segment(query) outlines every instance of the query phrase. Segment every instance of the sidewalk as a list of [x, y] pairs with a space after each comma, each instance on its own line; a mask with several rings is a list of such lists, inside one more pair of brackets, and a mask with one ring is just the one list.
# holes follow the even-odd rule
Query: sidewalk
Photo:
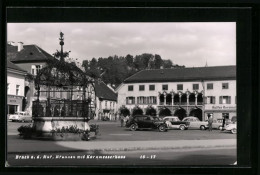
[[77, 142], [69, 141], [45, 141], [25, 140], [19, 143], [19, 145], [11, 144], [7, 144], [8, 152], [13, 154], [18, 153], [27, 153], [62, 152], [70, 152], [93, 151], [123, 151], [146, 150], [154, 150], [177, 149], [206, 148], [219, 148], [236, 147], [236, 139], [214, 139], [210, 140], [164, 140], [156, 141], [158, 140], [150, 141], [94, 141], [96, 140], [88, 141], [75, 141]]

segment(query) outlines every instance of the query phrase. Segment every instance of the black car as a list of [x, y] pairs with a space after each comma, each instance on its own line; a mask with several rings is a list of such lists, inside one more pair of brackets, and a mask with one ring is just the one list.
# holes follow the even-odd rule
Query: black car
[[138, 129], [157, 129], [161, 132], [167, 131], [167, 126], [165, 122], [161, 120], [157, 117], [157, 118], [152, 116], [146, 115], [136, 115], [130, 120], [126, 123], [126, 127], [133, 131], [137, 130]]

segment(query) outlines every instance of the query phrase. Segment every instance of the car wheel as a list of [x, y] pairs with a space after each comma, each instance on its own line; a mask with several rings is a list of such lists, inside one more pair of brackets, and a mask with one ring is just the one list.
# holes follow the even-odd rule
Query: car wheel
[[158, 128], [159, 131], [161, 132], [165, 132], [166, 130], [166, 129], [165, 125], [160, 125]]
[[204, 125], [201, 125], [200, 128], [201, 130], [205, 130], [206, 129]]
[[181, 125], [180, 125], [179, 129], [181, 130], [185, 130], [185, 126]]
[[137, 125], [136, 124], [132, 124], [130, 127], [131, 132], [132, 131], [136, 131], [137, 127]]
[[222, 126], [220, 126], [219, 125], [218, 130], [221, 130], [222, 128]]
[[236, 134], [237, 133], [237, 129], [235, 128], [234, 127], [231, 131], [232, 134]]

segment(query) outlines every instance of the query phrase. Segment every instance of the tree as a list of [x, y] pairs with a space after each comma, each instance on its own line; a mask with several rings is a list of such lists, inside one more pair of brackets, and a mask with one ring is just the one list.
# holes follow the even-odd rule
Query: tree
[[173, 64], [171, 60], [169, 59], [167, 60], [163, 60], [163, 64], [164, 68], [172, 68]]
[[134, 57], [132, 55], [128, 54], [129, 55], [126, 55], [125, 59], [128, 66], [132, 67], [134, 62]]
[[156, 66], [153, 68], [158, 69], [160, 69], [161, 66], [163, 66], [163, 61], [160, 55], [155, 54], [154, 66]]

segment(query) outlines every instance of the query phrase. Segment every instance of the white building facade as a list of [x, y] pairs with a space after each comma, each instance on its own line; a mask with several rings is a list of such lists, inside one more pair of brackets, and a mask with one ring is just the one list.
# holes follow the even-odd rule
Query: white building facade
[[7, 62], [7, 105], [7, 114], [13, 114], [18, 111], [22, 111], [23, 105], [24, 96], [25, 78], [26, 71], [22, 69], [8, 61]]
[[186, 116], [195, 116], [205, 121], [211, 113], [215, 119], [224, 117], [229, 118], [236, 115], [236, 66], [220, 66], [218, 67], [184, 68], [180, 69], [168, 69], [146, 70], [141, 71], [128, 78], [117, 88], [118, 96], [118, 107], [124, 106], [130, 110], [133, 115], [135, 109], [138, 108], [142, 110], [145, 115], [150, 107], [151, 108], [155, 109], [157, 116], [172, 115], [177, 116], [181, 119]]

